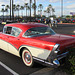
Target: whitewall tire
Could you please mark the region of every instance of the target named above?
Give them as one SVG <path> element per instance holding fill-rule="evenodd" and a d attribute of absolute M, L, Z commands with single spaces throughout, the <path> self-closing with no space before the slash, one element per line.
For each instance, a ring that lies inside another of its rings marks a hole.
<path fill-rule="evenodd" d="M 26 49 L 24 49 L 22 53 L 22 59 L 25 65 L 29 67 L 32 67 L 34 62 L 33 63 L 33 59 L 31 53 Z"/>

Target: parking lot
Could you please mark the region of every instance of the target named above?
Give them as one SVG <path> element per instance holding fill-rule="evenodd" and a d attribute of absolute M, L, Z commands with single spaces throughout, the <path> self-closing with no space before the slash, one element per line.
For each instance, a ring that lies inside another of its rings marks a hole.
<path fill-rule="evenodd" d="M 0 50 L 0 75 L 29 75 L 30 73 L 32 75 L 36 74 L 35 72 L 41 71 L 42 69 L 45 69 L 43 71 L 47 72 L 46 71 L 50 71 L 53 70 L 53 68 L 51 68 L 50 69 L 48 68 L 48 70 L 46 70 L 47 69 L 47 67 L 44 66 L 36 63 L 35 67 L 32 68 L 26 67 L 20 58 L 16 56 L 15 56 L 4 51 Z M 75 25 L 58 25 L 58 27 L 57 28 L 53 27 L 52 29 L 55 30 L 55 32 L 57 32 L 57 33 L 61 33 L 61 34 L 68 34 L 71 35 L 71 34 L 75 35 L 75 32 L 74 31 L 75 31 Z M 0 31 L 2 31 L 3 28 L 4 27 L 4 25 L 0 25 Z M 38 75 L 38 74 L 37 74 Z"/>

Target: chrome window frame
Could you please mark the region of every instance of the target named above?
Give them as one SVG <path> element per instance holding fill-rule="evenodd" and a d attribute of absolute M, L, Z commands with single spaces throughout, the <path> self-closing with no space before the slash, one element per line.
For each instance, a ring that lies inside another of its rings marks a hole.
<path fill-rule="evenodd" d="M 22 37 L 31 38 L 31 37 L 36 37 L 36 36 L 43 36 L 43 35 L 47 35 L 47 34 L 38 34 L 38 35 L 25 36 L 25 34 L 28 30 L 33 29 L 31 28 L 24 32 L 24 34 L 22 35 Z M 56 32 L 55 31 L 53 31 L 53 29 L 50 28 L 49 26 L 50 29 L 54 32 L 54 34 L 56 34 Z M 33 28 L 37 28 L 37 27 L 33 27 Z M 53 35 L 52 33 L 51 35 Z M 49 35 L 49 34 L 48 35 Z"/>
<path fill-rule="evenodd" d="M 11 34 L 12 32 L 13 28 L 15 28 L 20 29 L 20 32 L 18 36 L 13 36 L 15 35 L 9 34 L 4 33 L 4 27 L 3 30 L 3 34 L 11 36 L 18 37 L 22 31 L 21 29 L 17 27 L 7 26 L 3 26 L 6 27 L 12 27 Z"/>

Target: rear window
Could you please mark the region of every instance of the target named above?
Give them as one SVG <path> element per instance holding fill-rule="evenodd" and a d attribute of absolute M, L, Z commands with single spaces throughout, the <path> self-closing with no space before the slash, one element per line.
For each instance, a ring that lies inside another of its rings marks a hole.
<path fill-rule="evenodd" d="M 36 28 L 32 28 L 28 30 L 24 33 L 24 37 L 25 36 L 31 37 L 38 36 L 41 35 L 39 36 L 44 35 L 52 35 L 56 33 L 50 28 L 48 27 L 34 27 Z"/>

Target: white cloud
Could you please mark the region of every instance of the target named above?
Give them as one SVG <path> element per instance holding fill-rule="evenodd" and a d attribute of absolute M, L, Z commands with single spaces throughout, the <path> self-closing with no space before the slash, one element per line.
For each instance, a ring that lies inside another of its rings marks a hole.
<path fill-rule="evenodd" d="M 66 8 L 69 9 L 75 9 L 75 4 L 70 4 L 72 5 L 67 5 Z"/>
<path fill-rule="evenodd" d="M 55 3 L 61 1 L 59 0 L 50 0 L 51 3 Z"/>
<path fill-rule="evenodd" d="M 74 3 L 75 1 L 75 0 L 69 0 L 65 1 L 65 3 Z"/>

